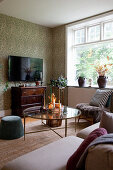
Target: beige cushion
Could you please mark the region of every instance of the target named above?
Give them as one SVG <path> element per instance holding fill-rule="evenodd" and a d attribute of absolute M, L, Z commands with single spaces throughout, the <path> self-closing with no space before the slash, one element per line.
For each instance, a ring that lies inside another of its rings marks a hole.
<path fill-rule="evenodd" d="M 101 144 L 94 146 L 90 148 L 89 147 L 88 154 L 86 160 L 85 166 L 85 170 L 113 170 L 113 144 Z"/>
<path fill-rule="evenodd" d="M 99 126 L 100 122 L 96 123 L 78 132 L 76 136 L 84 139 L 94 130 L 98 128 L 99 128 Z"/>
<path fill-rule="evenodd" d="M 24 155 L 6 164 L 2 169 L 3 170 L 65 170 L 66 168 L 67 161 L 72 154 L 74 153 L 81 143 L 82 143 L 83 139 L 73 136 L 68 136 L 70 137 L 63 138 L 57 141 L 47 145 L 34 151 Z"/>
<path fill-rule="evenodd" d="M 108 133 L 113 133 L 113 113 L 106 112 L 104 111 L 102 115 L 100 123 L 100 127 L 102 127 L 106 129 Z"/>

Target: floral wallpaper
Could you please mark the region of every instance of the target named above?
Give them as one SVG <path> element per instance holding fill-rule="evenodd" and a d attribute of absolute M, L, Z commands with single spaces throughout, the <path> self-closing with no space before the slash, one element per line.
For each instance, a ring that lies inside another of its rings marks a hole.
<path fill-rule="evenodd" d="M 65 75 L 65 26 L 62 26 L 54 28 L 52 32 L 53 34 L 53 56 L 52 54 L 53 58 L 53 71 L 52 73 L 54 78 L 57 79 L 59 75 L 60 77 L 61 73 L 64 77 Z"/>
<path fill-rule="evenodd" d="M 9 88 L 7 92 L 3 91 L 5 83 L 8 79 L 8 55 L 14 55 L 28 57 L 38 58 L 42 58 L 44 62 L 44 84 L 48 83 L 52 75 L 52 29 L 28 22 L 18 19 L 1 14 L 0 15 L 0 64 L 2 64 L 2 68 L 0 68 L 0 110 L 6 110 L 11 108 L 11 95 L 10 88 Z M 12 81 L 9 85 L 11 87 L 15 85 Z"/>
<path fill-rule="evenodd" d="M 64 25 L 62 26 L 57 27 L 52 30 L 53 40 L 53 50 L 52 54 L 53 58 L 52 63 L 53 63 L 52 67 L 53 65 L 52 70 L 52 75 L 54 79 L 58 79 L 58 77 L 62 74 L 64 77 L 65 75 L 65 27 Z M 64 93 L 64 104 L 67 105 L 68 105 L 68 88 L 65 88 Z"/>

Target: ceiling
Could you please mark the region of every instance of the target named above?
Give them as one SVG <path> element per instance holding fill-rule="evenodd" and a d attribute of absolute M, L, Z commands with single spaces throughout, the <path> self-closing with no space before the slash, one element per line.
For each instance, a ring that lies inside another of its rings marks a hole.
<path fill-rule="evenodd" d="M 0 0 L 0 13 L 15 17 L 21 19 L 38 24 L 52 28 L 60 25 L 75 21 L 81 19 L 98 14 L 106 11 L 113 10 L 113 0 Z"/>

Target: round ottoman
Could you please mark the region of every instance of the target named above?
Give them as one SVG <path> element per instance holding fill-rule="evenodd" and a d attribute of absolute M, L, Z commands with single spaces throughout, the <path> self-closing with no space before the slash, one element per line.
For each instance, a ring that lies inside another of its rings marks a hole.
<path fill-rule="evenodd" d="M 22 137 L 24 135 L 24 131 L 22 122 L 20 117 L 18 116 L 6 116 L 1 119 L 0 132 L 0 138 L 3 139 L 11 140 L 12 139 L 16 139 Z"/>

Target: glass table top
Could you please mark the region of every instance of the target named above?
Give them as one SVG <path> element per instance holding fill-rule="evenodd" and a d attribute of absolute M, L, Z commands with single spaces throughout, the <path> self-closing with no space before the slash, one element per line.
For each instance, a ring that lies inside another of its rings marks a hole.
<path fill-rule="evenodd" d="M 57 108 L 51 110 L 47 109 L 40 109 L 40 107 L 36 106 L 37 107 L 32 107 L 25 109 L 23 113 L 25 117 L 26 116 L 31 117 L 37 119 L 49 120 L 52 119 L 52 120 L 67 119 L 75 118 L 81 115 L 81 111 L 77 109 L 66 106 L 62 106 L 61 109 Z"/>

